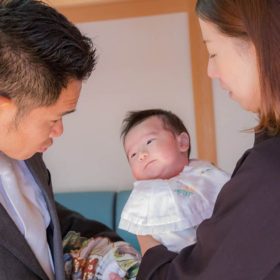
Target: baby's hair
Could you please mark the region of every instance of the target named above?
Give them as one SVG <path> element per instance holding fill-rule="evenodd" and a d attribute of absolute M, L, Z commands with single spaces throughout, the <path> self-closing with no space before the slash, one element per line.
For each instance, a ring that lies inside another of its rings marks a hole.
<path fill-rule="evenodd" d="M 189 133 L 181 119 L 176 115 L 170 111 L 168 111 L 161 109 L 146 109 L 148 110 L 130 111 L 128 112 L 122 123 L 121 136 L 121 137 L 123 141 L 124 142 L 127 135 L 130 130 L 147 119 L 151 117 L 157 117 L 161 119 L 163 123 L 164 128 L 170 131 L 175 135 L 179 135 L 183 132 L 187 133 L 190 143 L 190 137 Z M 188 157 L 189 157 L 191 149 L 191 144 L 189 143 Z"/>

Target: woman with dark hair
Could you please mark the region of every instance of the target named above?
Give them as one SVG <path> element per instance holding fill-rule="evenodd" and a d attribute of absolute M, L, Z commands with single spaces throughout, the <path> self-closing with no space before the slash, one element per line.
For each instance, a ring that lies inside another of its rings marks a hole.
<path fill-rule="evenodd" d="M 149 279 L 228 280 L 280 280 L 280 197 L 280 60 L 279 56 L 280 46 L 280 0 L 198 0 L 196 7 L 204 41 L 209 53 L 208 75 L 219 80 L 222 87 L 228 91 L 231 98 L 236 101 L 246 110 L 254 112 L 259 116 L 259 122 L 255 129 L 255 142 L 252 148 L 246 151 L 237 164 L 230 181 L 226 183 L 217 199 L 213 215 L 210 219 L 204 221 L 197 230 L 197 243 L 193 246 L 185 248 L 178 254 L 168 251 L 164 246 L 157 243 L 149 236 L 139 237 L 140 246 L 144 255 L 139 274 L 138 279 Z"/>

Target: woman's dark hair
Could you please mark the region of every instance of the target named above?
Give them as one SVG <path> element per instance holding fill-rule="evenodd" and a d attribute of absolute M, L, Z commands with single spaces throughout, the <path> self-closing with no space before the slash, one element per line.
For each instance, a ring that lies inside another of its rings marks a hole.
<path fill-rule="evenodd" d="M 54 104 L 58 99 L 62 89 L 66 87 L 71 79 L 82 80 L 86 79 L 90 76 L 95 64 L 95 50 L 90 39 L 82 35 L 78 29 L 61 14 L 51 7 L 41 1 L 33 0 L 0 0 L 0 94 L 15 100 L 18 107 L 19 111 L 26 110 L 33 106 L 46 106 Z"/>
<path fill-rule="evenodd" d="M 163 123 L 165 129 L 171 131 L 174 135 L 178 135 L 182 133 L 183 132 L 187 133 L 189 139 L 189 143 L 188 158 L 190 155 L 191 149 L 190 138 L 189 133 L 182 121 L 179 117 L 170 111 L 168 111 L 161 109 L 146 109 L 148 110 L 132 111 L 128 112 L 122 124 L 121 136 L 124 142 L 126 136 L 131 129 L 144 121 L 149 118 L 155 116 L 161 119 Z"/>
<path fill-rule="evenodd" d="M 274 135 L 280 133 L 280 59 L 279 55 L 280 47 L 280 1 L 272 0 L 198 0 L 196 6 L 196 11 L 200 19 L 213 23 L 224 35 L 239 38 L 243 40 L 252 42 L 256 50 L 261 89 L 261 102 L 259 110 L 259 116 L 260 120 L 256 130 L 258 131 L 265 130 Z"/>

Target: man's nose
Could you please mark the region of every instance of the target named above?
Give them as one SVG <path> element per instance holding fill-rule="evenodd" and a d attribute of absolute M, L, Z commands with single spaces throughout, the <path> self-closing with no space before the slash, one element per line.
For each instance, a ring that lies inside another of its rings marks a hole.
<path fill-rule="evenodd" d="M 62 120 L 58 120 L 54 125 L 52 128 L 50 135 L 50 138 L 53 138 L 61 136 L 63 133 L 64 129 Z"/>

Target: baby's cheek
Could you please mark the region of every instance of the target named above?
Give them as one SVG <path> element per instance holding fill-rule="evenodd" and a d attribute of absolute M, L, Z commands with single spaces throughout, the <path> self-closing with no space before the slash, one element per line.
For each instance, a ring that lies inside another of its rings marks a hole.
<path fill-rule="evenodd" d="M 133 176 L 136 180 L 140 180 L 143 179 L 143 174 L 141 173 L 141 169 L 140 171 L 138 167 L 137 169 L 133 169 L 132 172 Z"/>

